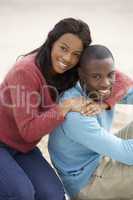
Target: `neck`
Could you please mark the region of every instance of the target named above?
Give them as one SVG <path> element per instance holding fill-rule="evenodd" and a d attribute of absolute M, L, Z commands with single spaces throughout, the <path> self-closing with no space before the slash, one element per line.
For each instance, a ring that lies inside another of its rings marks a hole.
<path fill-rule="evenodd" d="M 89 98 L 95 101 L 102 101 L 97 97 L 99 97 L 96 92 L 97 91 L 89 91 L 89 89 L 87 89 L 86 84 L 85 85 L 84 81 L 80 80 L 79 82 L 80 82 L 81 87 L 85 94 L 87 98 Z"/>
<path fill-rule="evenodd" d="M 53 77 L 57 75 L 58 74 L 54 71 L 52 67 L 51 66 L 49 72 L 52 77 L 53 75 Z"/>
<path fill-rule="evenodd" d="M 80 85 L 86 96 L 88 96 L 89 92 L 89 90 L 87 90 L 86 83 L 85 85 L 84 81 L 80 80 L 79 79 Z"/>

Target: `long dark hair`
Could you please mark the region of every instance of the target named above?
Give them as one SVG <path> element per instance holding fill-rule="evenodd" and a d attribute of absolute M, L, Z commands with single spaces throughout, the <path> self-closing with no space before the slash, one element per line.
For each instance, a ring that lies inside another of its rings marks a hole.
<path fill-rule="evenodd" d="M 75 84 L 79 78 L 78 76 L 78 72 L 77 68 L 79 63 L 77 63 L 77 65 L 71 69 L 62 74 L 57 74 L 56 76 L 52 76 L 50 72 L 50 67 L 52 66 L 51 59 L 51 50 L 54 43 L 57 40 L 64 34 L 66 33 L 70 33 L 74 34 L 80 38 L 82 40 L 84 48 L 88 46 L 91 42 L 91 38 L 89 26 L 84 22 L 83 21 L 72 18 L 65 18 L 57 23 L 54 27 L 49 33 L 45 42 L 40 48 L 36 49 L 30 53 L 38 52 L 37 53 L 35 60 L 36 65 L 38 66 L 46 80 L 48 85 L 55 86 L 59 93 L 65 92 L 64 91 L 69 88 L 70 88 L 75 85 Z"/>

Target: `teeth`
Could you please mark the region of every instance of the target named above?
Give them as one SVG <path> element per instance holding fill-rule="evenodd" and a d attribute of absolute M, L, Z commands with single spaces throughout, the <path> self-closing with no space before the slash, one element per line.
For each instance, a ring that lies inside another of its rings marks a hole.
<path fill-rule="evenodd" d="M 111 93 L 110 92 L 110 90 L 99 90 L 100 93 L 104 95 L 107 94 Z"/>
<path fill-rule="evenodd" d="M 100 90 L 98 91 L 104 93 L 109 92 L 109 90 Z"/>
<path fill-rule="evenodd" d="M 65 63 L 59 62 L 60 65 L 64 67 L 67 67 L 67 65 L 63 64 Z"/>

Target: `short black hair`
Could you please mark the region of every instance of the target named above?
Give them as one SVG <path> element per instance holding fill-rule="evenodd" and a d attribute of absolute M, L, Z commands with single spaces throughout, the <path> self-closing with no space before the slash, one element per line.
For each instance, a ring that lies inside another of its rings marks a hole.
<path fill-rule="evenodd" d="M 80 59 L 80 66 L 83 67 L 81 66 L 86 66 L 86 64 L 90 61 L 88 60 L 95 59 L 99 59 L 112 58 L 114 62 L 114 58 L 112 53 L 107 47 L 102 45 L 97 44 L 95 45 L 91 45 L 86 48 L 83 53 Z"/>

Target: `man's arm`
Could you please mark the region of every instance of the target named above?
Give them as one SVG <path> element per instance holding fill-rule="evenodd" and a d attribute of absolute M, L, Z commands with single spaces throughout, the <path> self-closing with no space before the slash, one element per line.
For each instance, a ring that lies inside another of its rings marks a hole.
<path fill-rule="evenodd" d="M 62 126 L 66 135 L 72 140 L 95 152 L 99 153 L 99 154 L 104 156 L 105 155 L 110 157 L 113 159 L 121 162 L 128 165 L 133 165 L 133 139 L 125 140 L 111 134 L 99 125 L 96 116 L 90 117 L 83 116 L 78 113 L 71 112 L 68 115 Z"/>

